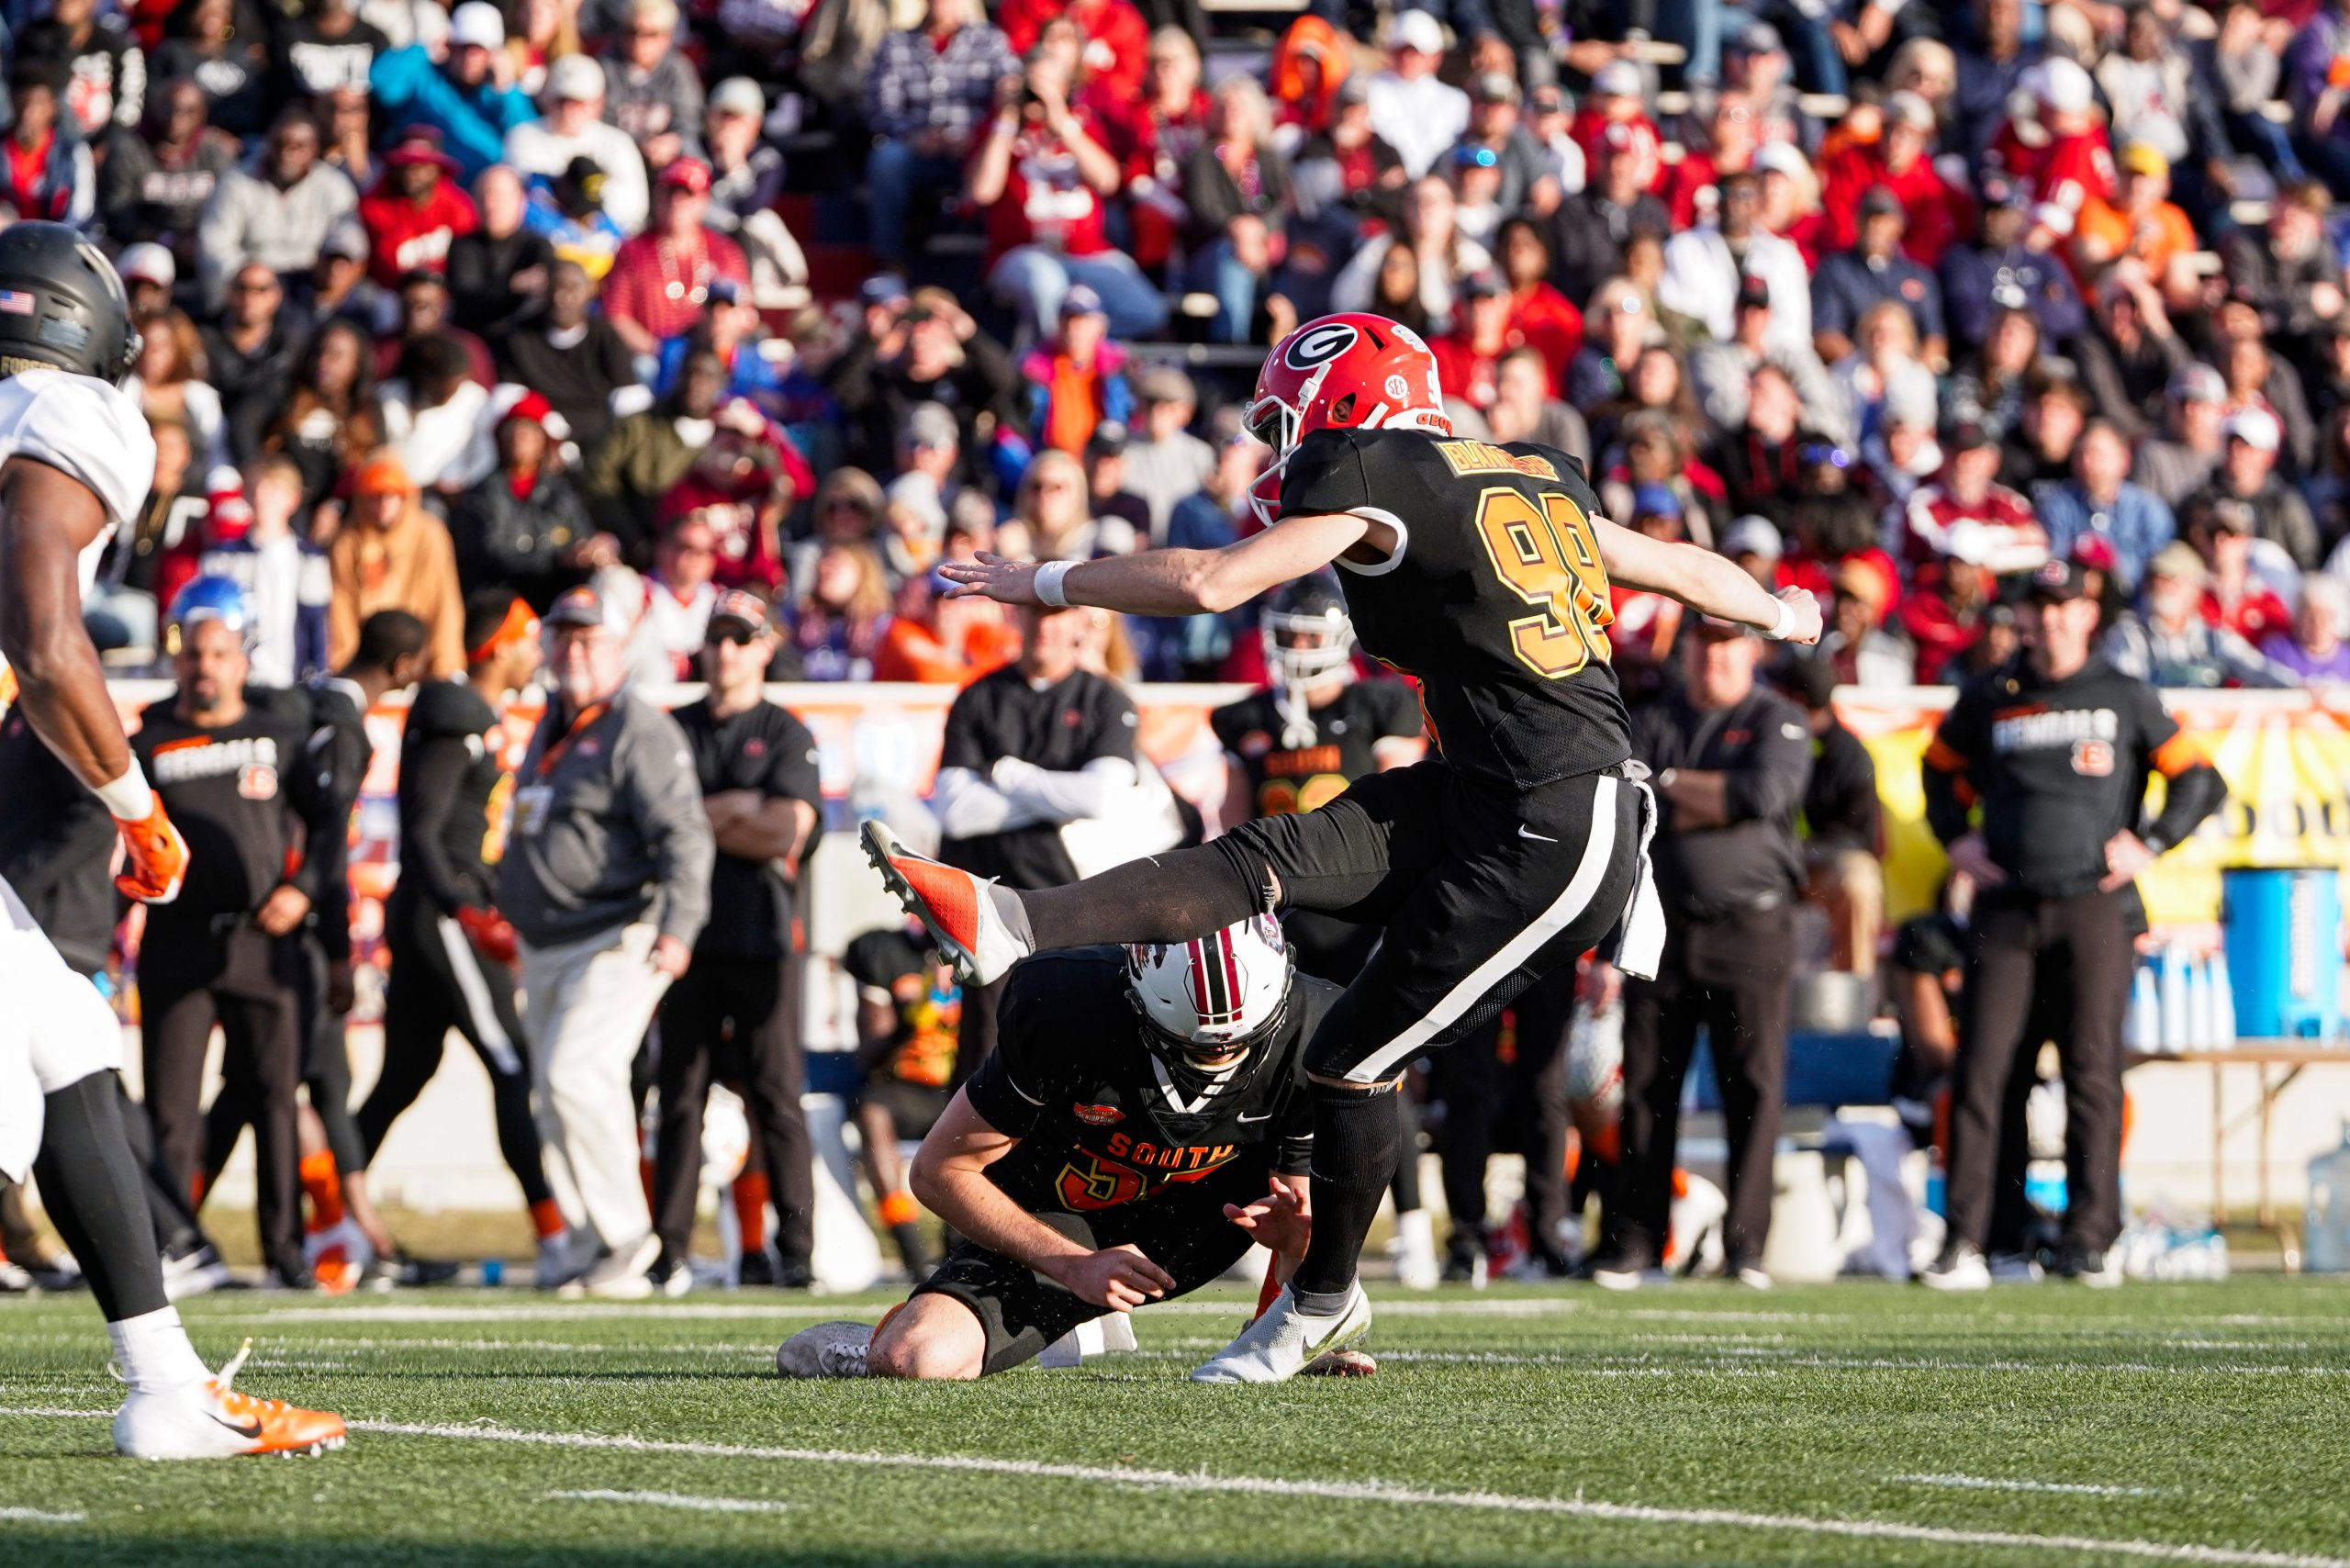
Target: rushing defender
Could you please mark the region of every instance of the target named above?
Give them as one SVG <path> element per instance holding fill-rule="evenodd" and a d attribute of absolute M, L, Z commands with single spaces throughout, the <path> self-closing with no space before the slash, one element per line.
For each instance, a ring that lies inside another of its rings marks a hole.
<path fill-rule="evenodd" d="M 134 761 L 82 619 L 82 600 L 106 538 L 139 508 L 154 473 L 154 445 L 136 403 L 117 387 L 140 350 L 115 266 L 68 226 L 21 221 L 0 231 L 0 644 L 17 684 L 17 702 L 36 734 L 106 805 L 119 825 L 125 859 L 117 885 L 128 896 L 158 904 L 177 897 L 189 852 Z M 140 1171 L 125 1137 L 114 1075 L 120 1070 L 120 1027 L 95 989 L 70 969 L 11 890 L 0 882 L 0 1175 L 16 1182 L 36 1168 L 50 1216 L 81 1264 L 101 1307 L 129 1392 L 112 1426 L 117 1449 L 137 1458 L 187 1459 L 340 1447 L 342 1419 L 235 1392 L 229 1384 L 241 1355 L 216 1376 L 204 1366 L 166 1298 Z"/>
<path fill-rule="evenodd" d="M 1724 556 L 1639 535 L 1606 520 L 1581 465 L 1555 449 L 1452 438 L 1431 353 L 1413 332 L 1380 316 L 1343 314 L 1306 323 L 1273 347 L 1247 421 L 1278 455 L 1251 498 L 1270 527 L 1218 551 L 1166 550 L 1091 563 L 1013 563 L 991 556 L 942 569 L 967 593 L 1018 603 L 1081 603 L 1152 616 L 1223 610 L 1333 563 L 1364 649 L 1418 678 L 1441 757 L 1361 778 L 1320 811 L 1259 819 L 1199 849 L 1151 857 L 1062 889 L 1017 894 L 899 849 L 884 827 L 867 825 L 867 847 L 889 882 L 974 979 L 990 980 L 1032 952 L 1093 941 L 1179 942 L 1284 904 L 1384 926 L 1381 948 L 1325 1018 L 1306 1049 L 1315 1112 L 1312 1238 L 1306 1256 L 1274 1306 L 1192 1375 L 1202 1382 L 1278 1381 L 1367 1330 L 1371 1309 L 1355 1278 L 1360 1246 L 1399 1150 L 1392 1092 L 1404 1062 L 1467 1034 L 1544 971 L 1623 928 L 1621 963 L 1635 973 L 1653 965 L 1663 932 L 1642 848 L 1654 812 L 1628 767 L 1628 719 L 1607 661 L 1610 581 L 1648 589 L 1785 640 L 1816 641 L 1821 618 L 1808 592 L 1789 588 L 1775 599 Z"/>
<path fill-rule="evenodd" d="M 1278 1275 L 1295 1266 L 1308 1227 L 1304 1208 L 1314 1114 L 1299 1070 L 1305 1042 L 1339 994 L 1337 987 L 1295 973 L 1279 924 L 1254 915 L 1194 941 L 1049 954 L 1017 969 L 1004 991 L 997 1046 L 949 1104 L 914 1159 L 913 1189 L 965 1241 L 876 1329 L 852 1321 L 819 1324 L 786 1341 L 777 1360 L 783 1375 L 969 1379 L 1021 1365 L 1085 1321 L 1191 1291 L 1225 1274 L 1257 1238 L 1274 1250 Z"/>

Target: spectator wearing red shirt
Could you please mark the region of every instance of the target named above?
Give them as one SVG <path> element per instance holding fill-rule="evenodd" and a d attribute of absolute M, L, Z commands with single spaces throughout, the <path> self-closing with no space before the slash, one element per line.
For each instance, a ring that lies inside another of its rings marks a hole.
<path fill-rule="evenodd" d="M 2031 188 L 2036 202 L 2053 204 L 2076 217 L 2091 200 L 2112 203 L 2118 191 L 2118 171 L 2105 130 L 2095 116 L 2094 84 L 2087 72 L 2069 60 L 2053 56 L 2025 73 L 2038 106 L 2037 118 L 2022 124 L 2010 120 L 1995 140 L 1991 157 Z"/>
<path fill-rule="evenodd" d="M 1602 67 L 1593 77 L 1591 88 L 1571 123 L 1570 135 L 1583 152 L 1588 169 L 1602 169 L 1610 155 L 1610 149 L 1623 148 L 1632 153 L 1639 190 L 1654 190 L 1662 171 L 1661 133 L 1646 111 L 1639 67 L 1628 60 L 1616 60 Z M 1623 126 L 1628 140 L 1608 137 L 1611 127 Z"/>
<path fill-rule="evenodd" d="M 479 222 L 475 204 L 451 179 L 458 165 L 442 150 L 439 131 L 419 124 L 403 129 L 397 144 L 381 157 L 383 171 L 375 188 L 360 201 L 358 214 L 371 243 L 370 277 L 380 287 L 394 287 L 411 272 L 444 273 L 451 242 L 458 236 L 475 231 Z"/>
<path fill-rule="evenodd" d="M 1513 300 L 1507 285 L 1498 273 L 1487 267 L 1472 274 L 1461 286 L 1460 294 L 1466 304 L 1453 330 L 1430 344 L 1447 398 L 1459 398 L 1483 414 L 1496 401 L 1498 361 L 1520 342 L 1511 324 Z"/>
<path fill-rule="evenodd" d="M 1184 170 L 1193 154 L 1208 142 L 1211 100 L 1201 85 L 1203 70 L 1197 44 L 1178 28 L 1160 28 L 1151 38 L 1143 97 L 1120 97 L 1102 81 L 1090 82 L 1080 96 L 1081 105 L 1102 128 L 1102 140 L 1124 171 L 1133 231 L 1130 253 L 1145 269 L 1155 271 L 1166 264 L 1189 218 L 1184 197 Z"/>
<path fill-rule="evenodd" d="M 1141 14 L 1128 0 L 1004 0 L 997 20 L 1014 51 L 1024 56 L 1036 46 L 1049 22 L 1065 17 L 1077 27 L 1085 40 L 1080 59 L 1088 80 L 1125 102 L 1136 101 L 1141 94 L 1149 48 L 1149 29 Z"/>
<path fill-rule="evenodd" d="M 1707 120 L 1705 143 L 1690 147 L 1680 161 L 1666 169 L 1656 191 L 1671 213 L 1673 233 L 1695 228 L 1700 219 L 1699 200 L 1702 192 L 1716 185 L 1722 175 L 1752 168 L 1758 143 L 1755 116 L 1742 97 L 1726 95 L 1718 98 Z"/>
<path fill-rule="evenodd" d="M 1496 244 L 1499 263 L 1509 291 L 1511 332 L 1515 341 L 1541 353 L 1550 381 L 1550 397 L 1563 397 L 1568 369 L 1581 350 L 1584 336 L 1583 313 L 1548 281 L 1552 257 L 1541 227 L 1525 216 L 1507 218 L 1499 229 Z"/>
<path fill-rule="evenodd" d="M 748 291 L 747 260 L 733 240 L 704 226 L 711 178 L 707 165 L 696 159 L 681 159 L 664 169 L 657 180 L 654 216 L 645 231 L 621 246 L 601 293 L 605 312 L 618 334 L 639 358 L 658 357 L 663 342 L 690 331 L 701 319 L 712 282 L 728 277 Z"/>
<path fill-rule="evenodd" d="M 1103 200 L 1119 187 L 1122 174 L 1114 157 L 1102 146 L 1090 115 L 1069 104 L 1069 68 L 1059 56 L 1043 48 L 1031 52 L 1024 77 L 1001 95 L 995 119 L 976 157 L 968 187 L 974 203 L 987 208 L 991 284 L 1013 301 L 1028 330 L 1046 336 L 1060 319 L 1062 297 L 1074 284 L 1087 285 L 1100 297 L 1115 336 L 1131 337 L 1152 333 L 1166 321 L 1167 304 L 1133 259 L 1113 249 L 1105 233 Z"/>
<path fill-rule="evenodd" d="M 1929 268 L 1938 266 L 1944 252 L 1974 227 L 1973 202 L 1944 181 L 1928 154 L 1936 122 L 1933 108 L 1918 94 L 1896 92 L 1886 104 L 1884 134 L 1874 145 L 1852 146 L 1838 156 L 1827 172 L 1824 198 L 1833 249 L 1847 250 L 1857 244 L 1861 200 L 1873 186 L 1881 185 L 1891 191 L 1902 207 L 1906 221 L 1901 248 L 1911 259 Z"/>
<path fill-rule="evenodd" d="M 60 127 L 60 82 L 63 68 L 50 61 L 20 62 L 10 73 L 9 84 L 16 113 L 0 142 L 5 160 L 0 165 L 0 199 L 21 217 L 87 225 L 95 208 L 96 183 L 90 148 L 73 130 Z"/>
<path fill-rule="evenodd" d="M 2027 572 L 2048 558 L 2048 540 L 2029 501 L 2020 494 L 1996 482 L 2001 461 L 2000 447 L 1980 425 L 1961 424 L 1942 445 L 1948 457 L 1940 479 L 1915 491 L 1904 509 L 1899 552 L 1913 566 L 1952 556 L 1987 566 L 1994 573 Z"/>
<path fill-rule="evenodd" d="M 2188 526 L 2188 537 L 2210 569 L 2199 609 L 2205 622 L 2237 633 L 2256 647 L 2273 634 L 2291 634 L 2294 616 L 2280 598 L 2252 568 L 2256 543 L 2255 520 L 2250 504 L 2229 496 L 2198 508 Z"/>

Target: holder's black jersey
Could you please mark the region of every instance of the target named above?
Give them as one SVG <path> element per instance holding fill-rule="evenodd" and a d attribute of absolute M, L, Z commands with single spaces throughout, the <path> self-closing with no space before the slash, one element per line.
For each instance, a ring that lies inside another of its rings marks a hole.
<path fill-rule="evenodd" d="M 1282 1021 L 1244 1089 L 1216 1100 L 1212 1113 L 1183 1117 L 1165 1069 L 1143 1044 L 1140 1020 L 1128 996 L 1125 950 L 1107 946 L 1040 953 L 1013 969 L 1000 1005 L 997 1046 L 964 1088 L 971 1105 L 991 1126 L 1022 1141 L 988 1171 L 1005 1194 L 1030 1211 L 1091 1212 L 1206 1187 L 1222 1202 L 1264 1195 L 1270 1173 L 1304 1174 L 1311 1152 L 1313 1111 L 1301 1065 L 1304 1045 L 1340 992 L 1337 986 L 1298 975 Z"/>
<path fill-rule="evenodd" d="M 440 680 L 419 686 L 412 700 L 403 739 L 397 793 L 403 863 L 399 888 L 425 895 L 439 913 L 451 914 L 462 907 L 487 907 L 493 901 L 496 879 L 490 868 L 492 827 L 502 816 L 508 775 L 500 761 L 504 739 L 502 715 L 467 683 Z"/>
<path fill-rule="evenodd" d="M 1225 751 L 1237 759 L 1249 780 L 1251 814 L 1260 816 L 1314 810 L 1332 800 L 1350 782 L 1378 769 L 1373 744 L 1382 739 L 1415 739 L 1422 734 L 1422 720 L 1415 696 L 1404 683 L 1389 680 L 1348 682 L 1332 700 L 1304 714 L 1311 735 L 1292 735 L 1276 690 L 1262 690 L 1213 711 L 1210 724 Z"/>
<path fill-rule="evenodd" d="M 1430 730 L 1450 765 L 1517 789 L 1614 767 L 1628 756 L 1628 720 L 1608 662 L 1609 586 L 1591 522 L 1601 508 L 1579 462 L 1556 450 L 1523 442 L 1501 444 L 1408 431 L 1326 429 L 1307 434 L 1285 462 L 1280 503 L 1283 517 L 1349 513 L 1385 521 L 1404 536 L 1390 558 L 1368 566 L 1341 558 L 1339 579 L 1362 647 L 1384 662 L 1420 678 Z"/>

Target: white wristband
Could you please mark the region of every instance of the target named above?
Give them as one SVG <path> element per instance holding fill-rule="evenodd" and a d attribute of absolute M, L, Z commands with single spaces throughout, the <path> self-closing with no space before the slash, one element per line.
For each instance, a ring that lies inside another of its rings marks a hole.
<path fill-rule="evenodd" d="M 1790 637 L 1796 630 L 1796 617 L 1792 602 L 1779 599 L 1775 601 L 1777 608 L 1777 619 L 1774 626 L 1763 633 L 1767 640 L 1783 641 Z"/>
<path fill-rule="evenodd" d="M 109 783 L 95 789 L 94 792 L 115 819 L 134 823 L 143 821 L 151 814 L 154 802 L 151 791 L 136 757 L 132 757 L 125 773 Z"/>
<path fill-rule="evenodd" d="M 1078 562 L 1058 561 L 1046 562 L 1038 567 L 1033 582 L 1040 603 L 1050 608 L 1068 608 L 1069 603 L 1063 591 L 1062 581 Z"/>

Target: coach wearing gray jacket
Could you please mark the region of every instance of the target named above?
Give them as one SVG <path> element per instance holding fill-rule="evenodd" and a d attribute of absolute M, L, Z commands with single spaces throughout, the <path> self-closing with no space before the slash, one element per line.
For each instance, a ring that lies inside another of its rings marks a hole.
<path fill-rule="evenodd" d="M 626 688 L 626 647 L 639 608 L 632 597 L 580 587 L 559 597 L 544 620 L 555 641 L 549 673 L 555 689 L 517 776 L 511 832 L 500 870 L 499 908 L 517 931 L 537 1111 L 550 1184 L 574 1237 L 595 1237 L 597 1250 L 572 1258 L 568 1279 L 542 1280 L 571 1293 L 621 1299 L 648 1295 L 659 1246 L 639 1174 L 639 1140 L 630 1068 L 663 991 L 685 969 L 706 918 L 714 846 L 686 736 L 664 710 Z"/>

